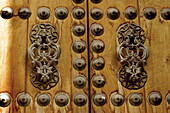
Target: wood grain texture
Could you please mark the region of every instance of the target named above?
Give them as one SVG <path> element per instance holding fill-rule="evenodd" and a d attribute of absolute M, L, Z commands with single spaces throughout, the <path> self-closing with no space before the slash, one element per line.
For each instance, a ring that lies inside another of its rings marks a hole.
<path fill-rule="evenodd" d="M 76 7 L 82 7 L 85 11 L 86 9 L 86 1 L 85 1 L 81 4 L 77 5 L 70 0 L 71 1 L 65 0 L 34 0 L 29 0 L 29 7 L 32 11 L 32 15 L 29 20 L 28 25 L 28 32 L 30 32 L 33 26 L 37 24 L 44 23 L 49 23 L 56 27 L 57 30 L 59 34 L 59 39 L 57 43 L 61 48 L 61 55 L 59 59 L 58 60 L 58 65 L 56 66 L 60 73 L 60 79 L 57 85 L 53 88 L 47 91 L 41 91 L 37 89 L 30 83 L 30 79 L 31 65 L 31 59 L 27 59 L 28 63 L 27 64 L 27 78 L 26 85 L 27 83 L 26 91 L 32 96 L 33 100 L 30 105 L 26 109 L 26 113 L 77 113 L 81 112 L 84 113 L 88 113 L 89 108 L 88 107 L 88 101 L 86 105 L 81 107 L 77 107 L 73 102 L 73 98 L 76 94 L 81 93 L 85 94 L 88 99 L 88 82 L 86 86 L 86 87 L 82 89 L 78 89 L 74 87 L 73 82 L 74 77 L 75 77 L 80 73 L 85 75 L 88 81 L 88 69 L 87 65 L 84 70 L 79 72 L 74 69 L 72 65 L 73 61 L 78 58 L 85 58 L 86 60 L 86 64 L 88 63 L 87 52 L 87 48 L 82 54 L 78 54 L 72 51 L 72 43 L 79 40 L 83 40 L 87 45 L 87 36 L 86 34 L 80 37 L 76 37 L 72 32 L 72 27 L 77 24 L 82 24 L 86 27 L 87 20 L 86 16 L 82 19 L 80 21 L 73 18 L 72 15 L 72 10 Z M 56 95 L 60 93 L 64 93 L 68 94 L 70 100 L 68 105 L 64 107 L 59 107 L 55 104 L 54 100 Z M 36 98 L 39 93 L 46 93 L 50 94 L 51 98 L 51 100 L 50 104 L 46 107 L 40 107 L 36 102 Z M 51 14 L 49 19 L 45 20 L 40 20 L 37 16 L 37 9 L 41 7 L 48 7 L 50 10 Z M 58 20 L 55 16 L 55 9 L 59 7 L 63 7 L 67 8 L 69 13 L 67 18 L 63 20 Z M 28 37 L 28 48 L 31 44 L 31 42 L 29 38 Z"/>
<path fill-rule="evenodd" d="M 0 66 L 1 64 L 0 73 L 0 92 L 5 92 L 10 94 L 12 98 L 12 102 L 9 107 L 4 108 L 0 108 L 0 113 L 24 113 L 24 108 L 21 107 L 16 104 L 16 100 L 18 93 L 25 91 L 25 70 L 26 64 L 25 66 L 26 56 L 27 32 L 27 20 L 22 20 L 17 16 L 15 16 L 8 20 L 7 20 L 0 18 L 0 35 L 1 33 L 0 40 Z M 19 8 L 27 4 L 27 0 L 23 1 L 19 0 L 12 1 L 14 0 L 1 0 L 0 3 L 0 9 L 1 9 L 8 6 L 14 9 L 14 15 L 17 15 L 18 11 Z"/>
<path fill-rule="evenodd" d="M 168 45 L 169 28 L 170 26 L 168 21 L 161 19 L 160 14 L 160 10 L 164 7 L 168 7 L 170 2 L 169 0 L 160 1 L 160 0 L 155 1 L 149 0 L 135 0 L 131 1 L 123 0 L 114 1 L 109 0 L 103 1 L 98 4 L 94 4 L 89 0 L 89 12 L 93 8 L 100 8 L 103 12 L 103 18 L 99 20 L 95 20 L 91 17 L 89 13 L 89 21 L 90 27 L 94 23 L 98 23 L 104 26 L 104 34 L 101 36 L 95 36 L 90 33 L 89 40 L 90 38 L 89 48 L 93 40 L 102 40 L 105 44 L 105 49 L 102 53 L 96 54 L 90 48 L 90 61 L 95 58 L 99 57 L 103 57 L 105 61 L 105 66 L 103 70 L 99 71 L 94 70 L 91 65 L 90 69 L 91 85 L 91 113 L 103 113 L 107 112 L 112 113 L 110 112 L 117 113 L 169 113 L 169 107 L 165 100 L 166 95 L 169 91 L 170 83 L 169 74 L 168 76 L 169 70 L 168 64 L 169 58 L 169 50 Z M 149 58 L 147 61 L 147 66 L 144 67 L 148 74 L 148 80 L 144 88 L 137 90 L 129 90 L 123 87 L 119 81 L 118 82 L 117 75 L 118 71 L 121 67 L 120 62 L 117 58 L 116 49 L 118 46 L 116 34 L 118 27 L 123 24 L 128 22 L 131 23 L 135 23 L 140 26 L 145 30 L 147 39 L 144 45 L 149 48 Z M 160 92 L 163 98 L 163 102 L 159 106 L 155 107 L 151 105 L 148 101 L 148 93 L 155 91 Z M 110 99 L 111 94 L 116 92 L 123 94 L 126 99 L 124 104 L 120 107 L 116 107 L 111 104 Z M 105 86 L 101 88 L 97 88 L 92 85 L 92 77 L 96 74 L 102 74 L 106 77 L 106 82 Z M 129 102 L 128 98 L 131 93 L 140 93 L 143 97 L 143 101 L 141 105 L 137 107 L 132 106 Z M 157 17 L 153 20 L 148 20 L 144 18 L 142 13 L 144 7 L 154 7 L 157 11 Z M 101 107 L 97 107 L 93 102 L 93 96 L 97 93 L 103 93 L 107 95 L 107 103 Z M 125 18 L 124 13 L 125 9 L 130 6 L 136 8 L 138 12 L 137 18 L 133 20 L 129 20 Z M 111 7 L 116 8 L 120 11 L 120 17 L 116 20 L 112 20 L 108 19 L 107 14 L 107 9 Z"/>
<path fill-rule="evenodd" d="M 154 2 L 151 0 L 139 0 L 138 2 L 139 6 L 140 18 L 140 26 L 145 30 L 147 38 L 146 44 L 149 48 L 149 53 L 150 55 L 148 59 L 146 69 L 148 73 L 148 80 L 146 85 L 145 86 L 145 98 L 147 99 L 150 93 L 154 91 L 161 93 L 162 97 L 162 102 L 160 105 L 156 106 L 152 106 L 148 101 L 148 99 L 146 102 L 146 112 L 149 113 L 170 113 L 170 107 L 167 103 L 166 99 L 166 95 L 170 92 L 170 78 L 169 74 L 170 68 L 170 64 L 169 60 L 170 56 L 169 39 L 170 33 L 170 21 L 164 20 L 161 16 L 161 11 L 162 9 L 170 6 L 170 0 L 165 0 L 159 1 L 161 0 L 155 0 Z M 150 21 L 145 18 L 144 17 L 142 12 L 145 7 L 151 7 L 157 10 L 157 14 L 156 18 Z"/>

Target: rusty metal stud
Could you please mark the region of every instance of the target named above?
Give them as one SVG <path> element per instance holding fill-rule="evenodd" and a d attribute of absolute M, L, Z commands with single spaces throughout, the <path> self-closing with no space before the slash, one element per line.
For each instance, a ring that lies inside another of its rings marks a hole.
<path fill-rule="evenodd" d="M 85 1 L 83 0 L 73 0 L 74 3 L 79 4 Z"/>
<path fill-rule="evenodd" d="M 49 9 L 45 7 L 42 7 L 38 9 L 37 14 L 38 17 L 43 20 L 48 19 L 50 16 L 50 10 Z"/>
<path fill-rule="evenodd" d="M 170 20 L 170 8 L 165 8 L 161 10 L 161 17 L 166 20 Z"/>
<path fill-rule="evenodd" d="M 85 48 L 86 50 L 86 43 L 82 41 L 77 41 L 73 43 L 72 47 L 73 51 L 77 53 L 81 53 L 84 52 Z"/>
<path fill-rule="evenodd" d="M 128 7 L 125 11 L 124 14 L 125 12 L 125 17 L 128 19 L 132 20 L 136 18 L 137 16 L 137 10 L 136 9 L 132 7 Z"/>
<path fill-rule="evenodd" d="M 156 10 L 153 8 L 145 8 L 143 12 L 143 13 L 145 17 L 146 18 L 150 20 L 154 19 L 156 16 Z"/>
<path fill-rule="evenodd" d="M 120 106 L 124 103 L 125 99 L 123 95 L 117 93 L 115 94 L 114 94 L 110 97 L 111 103 L 115 106 Z"/>
<path fill-rule="evenodd" d="M 107 98 L 105 94 L 101 93 L 98 93 L 94 95 L 93 100 L 94 104 L 97 106 L 102 106 L 107 102 Z"/>
<path fill-rule="evenodd" d="M 141 94 L 135 93 L 131 94 L 130 93 L 129 100 L 130 104 L 134 106 L 138 106 L 142 103 L 143 99 Z"/>
<path fill-rule="evenodd" d="M 29 94 L 23 94 L 25 93 L 21 94 L 17 97 L 17 102 L 20 106 L 25 107 L 29 105 L 31 101 L 31 98 Z"/>
<path fill-rule="evenodd" d="M 106 80 L 104 76 L 102 75 L 95 75 L 94 77 L 93 75 L 92 81 L 93 85 L 98 88 L 100 88 L 104 86 L 106 82 Z"/>
<path fill-rule="evenodd" d="M 170 104 L 170 93 L 169 93 L 166 98 L 168 104 Z"/>
<path fill-rule="evenodd" d="M 105 64 L 105 62 L 103 58 L 99 57 L 100 58 L 93 59 L 92 63 L 92 67 L 96 70 L 102 70 L 104 68 Z"/>
<path fill-rule="evenodd" d="M 74 35 L 79 36 L 80 36 L 84 35 L 85 31 L 85 26 L 83 25 L 75 25 L 72 30 Z"/>
<path fill-rule="evenodd" d="M 18 14 L 21 19 L 28 19 L 31 15 L 32 14 L 30 9 L 26 7 L 23 7 L 19 9 Z"/>
<path fill-rule="evenodd" d="M 115 20 L 119 18 L 120 14 L 119 10 L 115 8 L 109 8 L 107 11 L 107 15 L 109 19 Z"/>
<path fill-rule="evenodd" d="M 100 3 L 102 0 L 92 0 L 90 1 L 96 4 Z"/>
<path fill-rule="evenodd" d="M 78 75 L 80 76 L 76 76 L 73 81 L 73 83 L 75 87 L 80 89 L 85 87 L 87 83 L 86 77 L 82 75 Z"/>
<path fill-rule="evenodd" d="M 84 18 L 85 14 L 85 13 L 84 9 L 83 9 L 79 7 L 77 8 L 75 8 L 72 13 L 72 14 L 75 19 L 79 19 L 79 20 L 83 18 Z"/>
<path fill-rule="evenodd" d="M 38 105 L 42 106 L 42 107 L 46 106 L 50 103 L 50 99 L 51 100 L 49 95 L 47 94 L 40 94 L 39 96 L 38 94 L 37 101 Z"/>
<path fill-rule="evenodd" d="M 156 92 L 153 92 L 149 94 L 149 101 L 152 105 L 156 106 L 161 104 L 162 100 L 162 97 L 160 93 Z"/>
<path fill-rule="evenodd" d="M 84 59 L 80 58 L 77 59 L 73 62 L 73 66 L 75 70 L 81 71 L 81 70 L 85 69 L 86 65 L 86 63 Z"/>
<path fill-rule="evenodd" d="M 5 93 L 1 93 L 0 96 L 0 107 L 6 107 L 10 105 L 11 101 L 11 96 L 10 98 L 9 94 Z"/>
<path fill-rule="evenodd" d="M 1 17 L 5 19 L 10 19 L 13 15 L 13 9 L 9 7 L 6 7 L 2 9 L 1 12 Z"/>
<path fill-rule="evenodd" d="M 55 102 L 59 107 L 63 107 L 67 105 L 69 101 L 69 97 L 65 94 L 58 94 L 55 98 Z"/>
<path fill-rule="evenodd" d="M 55 11 L 55 14 L 56 18 L 61 19 L 59 20 L 64 20 L 68 15 L 68 10 L 66 8 L 62 7 L 59 8 L 58 7 Z"/>
<path fill-rule="evenodd" d="M 103 17 L 103 13 L 101 9 L 99 8 L 93 8 L 91 11 L 91 17 L 96 20 L 98 20 L 102 18 Z"/>
<path fill-rule="evenodd" d="M 78 106 L 83 106 L 87 103 L 87 99 L 86 95 L 82 94 L 77 94 L 76 96 L 75 94 L 73 101 L 74 99 L 74 104 Z"/>
<path fill-rule="evenodd" d="M 104 51 L 105 45 L 102 41 L 98 40 L 94 40 L 91 45 L 92 50 L 96 53 L 100 53 Z"/>
<path fill-rule="evenodd" d="M 91 31 L 93 35 L 98 36 L 102 35 L 104 33 L 104 29 L 102 25 L 98 24 L 93 24 L 91 27 Z"/>

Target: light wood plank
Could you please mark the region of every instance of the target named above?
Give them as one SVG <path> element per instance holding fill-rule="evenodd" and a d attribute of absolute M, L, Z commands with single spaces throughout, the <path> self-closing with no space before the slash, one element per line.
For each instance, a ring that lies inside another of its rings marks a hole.
<path fill-rule="evenodd" d="M 1 33 L 0 41 L 0 66 L 1 64 L 0 73 L 0 92 L 5 92 L 10 94 L 12 98 L 12 102 L 9 107 L 4 108 L 0 108 L 0 112 L 3 113 L 7 113 L 11 112 L 16 113 L 24 113 L 24 108 L 19 106 L 16 102 L 17 95 L 20 93 L 25 91 L 25 67 L 27 44 L 27 20 L 23 20 L 18 17 L 19 16 L 15 16 L 8 20 L 7 20 L 0 18 L 0 35 Z M 14 9 L 14 15 L 17 15 L 18 11 L 21 6 L 26 6 L 27 4 L 27 0 L 23 1 L 18 0 L 12 1 L 14 0 L 1 0 L 0 3 L 0 9 L 1 9 L 8 6 Z"/>
<path fill-rule="evenodd" d="M 169 77 L 170 68 L 169 64 L 170 64 L 169 60 L 170 52 L 169 44 L 170 28 L 170 21 L 162 19 L 162 17 L 160 16 L 162 8 L 169 7 L 170 5 L 170 0 L 155 0 L 154 2 L 151 0 L 139 0 L 140 18 L 140 24 L 144 29 L 146 33 L 147 38 L 146 42 L 146 46 L 150 47 L 149 48 L 149 53 L 150 55 L 148 60 L 147 63 L 146 69 L 148 73 L 148 79 L 147 83 L 145 87 L 145 98 L 148 99 L 148 95 L 152 92 L 155 91 L 159 92 L 162 96 L 162 102 L 160 105 L 156 106 L 151 105 L 148 101 L 147 99 L 146 103 L 147 111 L 145 112 L 152 113 L 169 113 L 170 111 L 169 106 L 166 101 L 166 96 L 170 90 L 170 75 Z M 147 20 L 143 15 L 143 9 L 147 7 L 151 7 L 157 10 L 157 15 L 155 19 L 151 20 Z"/>

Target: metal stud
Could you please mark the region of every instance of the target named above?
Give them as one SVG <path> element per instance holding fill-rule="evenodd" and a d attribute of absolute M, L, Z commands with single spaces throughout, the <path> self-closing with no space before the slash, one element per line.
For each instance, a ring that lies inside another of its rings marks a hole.
<path fill-rule="evenodd" d="M 85 31 L 85 26 L 83 25 L 75 25 L 72 30 L 74 35 L 79 36 L 80 36 L 84 35 Z"/>
<path fill-rule="evenodd" d="M 105 62 L 103 58 L 100 57 L 95 59 L 92 61 L 92 67 L 96 70 L 102 70 L 104 68 L 105 64 Z"/>
<path fill-rule="evenodd" d="M 6 107 L 10 105 L 11 101 L 11 96 L 10 98 L 9 94 L 5 93 L 1 93 L 0 96 L 0 107 Z"/>
<path fill-rule="evenodd" d="M 96 4 L 100 3 L 102 0 L 92 0 L 90 1 Z"/>
<path fill-rule="evenodd" d="M 74 96 L 74 104 L 78 106 L 83 106 L 87 103 L 87 99 L 86 95 L 82 94 L 78 94 Z"/>
<path fill-rule="evenodd" d="M 65 94 L 58 94 L 55 99 L 55 103 L 60 107 L 63 107 L 67 105 L 69 101 L 69 97 Z"/>
<path fill-rule="evenodd" d="M 102 41 L 98 40 L 94 40 L 91 45 L 92 50 L 96 53 L 100 53 L 104 51 L 105 45 Z"/>
<path fill-rule="evenodd" d="M 106 82 L 106 80 L 104 76 L 102 75 L 95 75 L 94 77 L 93 75 L 92 81 L 93 85 L 98 88 L 100 88 L 104 86 Z"/>
<path fill-rule="evenodd" d="M 115 106 L 120 106 L 124 103 L 125 99 L 123 95 L 116 93 L 117 94 L 113 94 L 110 99 L 112 104 Z"/>
<path fill-rule="evenodd" d="M 31 98 L 29 94 L 22 93 L 24 94 L 20 94 L 17 98 L 17 102 L 20 106 L 25 107 L 29 105 L 31 101 Z"/>
<path fill-rule="evenodd" d="M 128 7 L 125 11 L 125 17 L 128 19 L 132 20 L 136 18 L 137 16 L 137 10 L 136 9 L 132 7 Z"/>
<path fill-rule="evenodd" d="M 39 96 L 38 94 L 37 101 L 38 105 L 42 106 L 42 107 L 46 106 L 50 103 L 50 99 L 51 100 L 49 95 L 47 94 L 40 94 Z"/>
<path fill-rule="evenodd" d="M 13 15 L 13 9 L 9 7 L 6 7 L 2 9 L 1 12 L 1 17 L 5 19 L 10 19 Z"/>
<path fill-rule="evenodd" d="M 38 9 L 37 14 L 38 17 L 43 20 L 48 19 L 50 16 L 50 10 L 49 9 L 45 7 L 42 7 Z"/>
<path fill-rule="evenodd" d="M 58 7 L 55 11 L 55 14 L 56 18 L 61 19 L 59 20 L 64 20 L 68 15 L 68 10 L 66 8 L 62 7 L 59 8 Z"/>
<path fill-rule="evenodd" d="M 32 14 L 30 9 L 26 7 L 23 7 L 19 9 L 18 14 L 21 19 L 28 19 L 31 15 Z"/>
<path fill-rule="evenodd" d="M 169 93 L 166 98 L 168 104 L 170 104 L 170 93 Z"/>
<path fill-rule="evenodd" d="M 85 87 L 87 83 L 86 77 L 82 75 L 78 75 L 80 76 L 76 76 L 73 81 L 73 83 L 75 87 L 80 89 Z"/>
<path fill-rule="evenodd" d="M 149 101 L 152 105 L 156 106 L 161 104 L 162 100 L 162 97 L 160 93 L 156 92 L 153 92 L 149 94 Z"/>
<path fill-rule="evenodd" d="M 94 104 L 97 106 L 102 106 L 107 102 L 107 98 L 105 94 L 101 93 L 98 93 L 94 95 L 93 100 Z"/>
<path fill-rule="evenodd" d="M 80 58 L 76 59 L 73 63 L 73 65 L 74 69 L 80 71 L 85 69 L 86 65 L 86 63 L 84 59 Z"/>
<path fill-rule="evenodd" d="M 85 13 L 84 9 L 83 9 L 79 7 L 77 8 L 75 8 L 72 13 L 72 14 L 75 19 L 79 19 L 79 20 L 83 18 L 84 18 L 85 14 Z"/>
<path fill-rule="evenodd" d="M 154 19 L 156 16 L 156 10 L 153 8 L 145 8 L 143 12 L 143 13 L 145 17 L 146 18 L 150 20 Z"/>
<path fill-rule="evenodd" d="M 107 11 L 107 15 L 109 19 L 115 20 L 119 18 L 120 14 L 119 10 L 115 8 L 109 8 Z"/>
<path fill-rule="evenodd" d="M 134 106 L 138 106 L 142 103 L 143 99 L 141 94 L 135 93 L 131 94 L 130 93 L 129 100 L 130 104 Z"/>
<path fill-rule="evenodd" d="M 91 17 L 96 20 L 98 20 L 102 18 L 103 17 L 103 13 L 101 9 L 99 8 L 93 8 L 91 11 Z"/>
<path fill-rule="evenodd" d="M 86 46 L 85 42 L 81 41 L 76 41 L 78 42 L 74 42 L 72 46 L 73 51 L 77 53 L 81 53 L 84 52 L 85 48 L 86 50 Z"/>
<path fill-rule="evenodd" d="M 83 0 L 73 0 L 74 3 L 79 4 L 85 1 Z"/>
<path fill-rule="evenodd" d="M 93 24 L 91 27 L 91 31 L 93 35 L 98 36 L 102 35 L 104 33 L 104 29 L 102 25 L 98 24 Z"/>
<path fill-rule="evenodd" d="M 165 8 L 161 10 L 161 17 L 166 20 L 170 20 L 170 8 Z"/>

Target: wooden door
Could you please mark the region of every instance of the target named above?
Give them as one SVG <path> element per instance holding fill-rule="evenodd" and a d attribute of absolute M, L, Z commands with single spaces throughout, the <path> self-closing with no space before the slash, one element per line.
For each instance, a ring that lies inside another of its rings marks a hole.
<path fill-rule="evenodd" d="M 127 0 L 40 0 L 0 0 L 1 15 L 0 22 L 0 84 L 0 113 L 91 113 L 170 113 L 170 76 L 169 78 L 170 65 L 169 61 L 170 57 L 169 41 L 170 29 L 170 0 L 135 0 L 133 1 Z"/>
<path fill-rule="evenodd" d="M 169 57 L 170 51 L 168 46 L 169 42 L 168 40 L 170 28 L 170 22 L 168 19 L 162 18 L 161 13 L 164 8 L 169 8 L 170 4 L 170 0 L 131 0 L 102 0 L 100 3 L 96 2 L 92 2 L 89 0 L 89 38 L 90 58 L 91 66 L 90 64 L 91 94 L 91 112 L 98 113 L 165 113 L 170 113 L 169 105 L 166 99 L 170 89 L 169 62 Z M 145 55 L 134 60 L 144 59 L 147 64 L 143 65 L 144 71 L 142 68 L 140 69 L 142 74 L 143 80 L 138 75 L 140 72 L 136 70 L 133 63 L 133 54 L 140 55 Z M 138 54 L 137 53 L 138 49 L 134 48 L 138 41 L 142 43 L 144 51 Z M 96 19 L 95 16 L 91 16 L 96 9 L 97 8 L 99 14 L 103 13 L 102 17 Z M 145 38 L 134 41 L 135 37 L 143 37 L 145 31 Z M 129 75 L 133 76 L 136 75 L 140 78 L 138 79 L 130 79 Z M 94 25 L 98 30 L 97 34 L 93 33 Z M 93 47 L 95 42 L 98 46 L 98 52 Z M 149 95 L 152 94 L 150 98 L 154 106 L 149 101 Z M 147 47 L 149 50 L 149 55 L 147 58 Z M 141 83 L 136 82 L 136 80 L 142 80 Z M 143 75 L 146 75 L 147 72 L 147 81 Z M 139 31 L 140 36 L 136 34 Z M 148 12 L 152 12 L 149 15 Z M 146 82 L 145 85 L 142 83 Z"/>
<path fill-rule="evenodd" d="M 1 46 L 2 46 L 0 50 L 2 54 L 1 57 L 1 78 L 0 93 L 8 93 L 11 97 L 11 103 L 8 107 L 4 107 L 0 108 L 1 113 L 62 113 L 68 113 L 89 112 L 89 102 L 88 95 L 89 97 L 88 84 L 88 57 L 87 50 L 88 46 L 87 37 L 87 22 L 86 1 L 82 1 L 81 3 L 77 4 L 76 2 L 65 0 L 4 0 L 1 3 L 1 10 L 5 7 L 9 7 L 13 9 L 14 14 L 12 18 L 6 19 L 1 18 Z M 18 14 L 19 10 L 24 7 L 29 8 L 32 12 L 31 16 L 27 19 L 21 19 Z M 53 76 L 49 82 L 41 81 L 40 83 L 40 78 L 38 79 L 36 75 L 38 73 L 42 77 L 43 73 L 50 73 L 51 71 L 56 74 L 49 76 Z M 26 94 L 30 96 L 30 102 L 25 108 L 23 102 L 29 97 L 25 96 L 18 97 L 22 94 Z M 44 31 L 48 38 L 48 39 L 43 40 L 40 35 L 43 35 Z M 74 10 L 76 10 L 75 14 L 81 17 L 75 18 L 72 14 Z M 18 105 L 17 98 L 19 98 L 22 104 L 23 105 Z M 76 43 L 75 50 L 72 49 L 74 43 Z M 42 56 L 43 50 L 45 54 L 49 54 L 48 56 L 44 55 Z M 41 85 L 41 82 L 46 84 L 47 86 Z M 61 55 L 59 49 L 59 45 L 61 50 Z M 83 13 L 78 15 L 77 12 Z M 48 64 L 48 62 L 52 62 L 52 64 Z M 38 54 L 38 47 L 40 51 Z M 42 46 L 43 42 L 45 46 Z M 36 58 L 40 56 L 40 59 Z M 75 33 L 72 32 L 74 29 Z M 35 65 L 32 64 L 34 61 Z M 38 67 L 40 72 L 39 73 L 38 71 Z M 42 41 L 38 42 L 40 39 Z M 39 62 L 41 64 L 36 64 Z M 45 67 L 47 65 L 48 69 Z M 73 65 L 74 62 L 75 68 Z M 36 45 L 39 43 L 40 45 Z M 55 61 L 51 61 L 55 59 Z M 73 85 L 73 81 L 75 82 Z"/>

